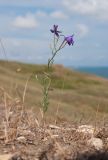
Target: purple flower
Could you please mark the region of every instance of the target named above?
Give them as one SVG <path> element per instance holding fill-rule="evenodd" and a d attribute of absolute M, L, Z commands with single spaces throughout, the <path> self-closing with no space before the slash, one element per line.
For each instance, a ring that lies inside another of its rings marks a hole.
<path fill-rule="evenodd" d="M 63 39 L 69 44 L 67 45 L 69 45 L 73 44 L 72 45 L 74 44 L 73 36 L 74 36 L 73 34 L 72 36 L 68 36 Z"/>
<path fill-rule="evenodd" d="M 59 25 L 53 25 L 53 29 L 50 29 L 50 31 L 56 35 L 58 37 L 59 37 L 59 33 L 60 33 L 62 32 L 57 30 L 58 26 Z"/>

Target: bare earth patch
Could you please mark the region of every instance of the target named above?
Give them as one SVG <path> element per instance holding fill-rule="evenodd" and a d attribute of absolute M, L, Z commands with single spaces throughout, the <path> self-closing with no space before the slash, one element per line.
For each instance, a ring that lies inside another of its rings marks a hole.
<path fill-rule="evenodd" d="M 108 160 L 108 129 L 107 125 L 102 127 L 97 127 L 85 125 L 80 126 L 78 125 L 66 123 L 53 125 L 52 124 L 48 124 L 38 123 L 38 121 L 32 111 L 28 110 L 23 110 L 22 112 L 22 107 L 19 105 L 14 104 L 8 107 L 1 104 L 0 107 L 0 160 Z"/>

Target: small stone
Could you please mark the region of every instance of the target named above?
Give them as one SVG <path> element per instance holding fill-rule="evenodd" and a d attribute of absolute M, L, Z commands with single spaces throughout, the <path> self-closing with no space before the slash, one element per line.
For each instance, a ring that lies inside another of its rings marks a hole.
<path fill-rule="evenodd" d="M 90 125 L 81 125 L 81 127 L 80 125 L 76 131 L 80 133 L 84 133 L 84 134 L 93 136 L 94 135 L 94 131 L 95 131 L 94 127 Z"/>
<path fill-rule="evenodd" d="M 21 136 L 17 138 L 17 141 L 23 143 L 27 142 L 26 141 L 26 138 L 23 136 Z"/>
<path fill-rule="evenodd" d="M 103 149 L 103 142 L 100 138 L 96 138 L 92 137 L 92 138 L 88 140 L 88 145 L 95 147 L 95 149 L 99 150 L 102 149 Z"/>
<path fill-rule="evenodd" d="M 61 129 L 61 128 L 55 125 L 49 125 L 49 128 L 54 129 Z"/>

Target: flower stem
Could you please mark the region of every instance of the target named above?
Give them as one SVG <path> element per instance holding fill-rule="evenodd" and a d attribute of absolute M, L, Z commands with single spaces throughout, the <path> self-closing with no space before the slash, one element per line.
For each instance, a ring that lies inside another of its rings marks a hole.
<path fill-rule="evenodd" d="M 58 51 L 65 47 L 65 46 L 67 42 L 64 40 L 63 41 L 59 47 L 60 48 L 56 49 L 55 42 L 55 40 L 54 41 L 54 46 L 55 52 L 51 52 L 53 53 L 51 59 L 48 60 L 48 70 L 49 70 L 51 62 L 52 62 Z M 55 39 L 55 37 L 53 38 Z"/>

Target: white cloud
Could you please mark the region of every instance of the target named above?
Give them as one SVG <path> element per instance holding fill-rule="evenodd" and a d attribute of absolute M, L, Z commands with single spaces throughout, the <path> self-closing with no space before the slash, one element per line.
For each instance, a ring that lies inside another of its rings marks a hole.
<path fill-rule="evenodd" d="M 48 50 L 47 45 L 48 47 L 48 41 L 31 39 L 14 38 L 9 37 L 7 38 L 3 38 L 2 41 L 4 45 L 6 51 L 6 55 L 8 60 L 19 60 L 28 62 L 43 63 L 46 61 L 47 63 L 48 55 Z M 6 59 L 4 58 L 6 57 L 2 54 L 1 56 L 0 54 L 0 58 Z M 1 46 L 0 48 L 1 50 Z M 43 58 L 40 58 L 41 57 Z"/>
<path fill-rule="evenodd" d="M 78 35 L 78 37 L 83 37 L 87 35 L 89 31 L 89 29 L 87 25 L 83 24 L 77 24 L 76 27 L 76 31 Z"/>
<path fill-rule="evenodd" d="M 73 12 L 74 12 L 85 15 L 92 15 L 98 18 L 104 19 L 108 19 L 108 0 L 63 0 L 63 3 L 65 7 Z"/>
<path fill-rule="evenodd" d="M 36 13 L 36 16 L 39 17 L 46 17 L 47 15 L 47 13 L 40 10 L 39 9 Z"/>
<path fill-rule="evenodd" d="M 52 17 L 58 19 L 67 19 L 69 17 L 61 11 L 56 11 L 54 12 L 53 12 L 49 15 Z"/>
<path fill-rule="evenodd" d="M 36 19 L 34 15 L 32 14 L 27 14 L 24 16 L 17 16 L 14 21 L 13 24 L 15 27 L 20 28 L 24 28 L 29 29 L 36 28 L 38 25 L 39 24 Z"/>
<path fill-rule="evenodd" d="M 69 8 L 70 10 L 78 12 L 84 14 L 89 13 L 93 13 L 95 11 L 95 7 L 96 3 L 95 0 L 85 0 L 87 1 L 81 0 L 64 0 L 64 4 L 67 8 L 68 6 L 68 10 Z"/>

